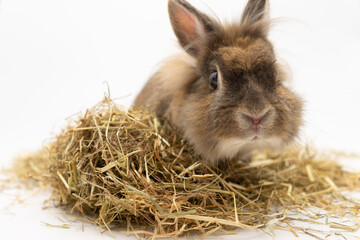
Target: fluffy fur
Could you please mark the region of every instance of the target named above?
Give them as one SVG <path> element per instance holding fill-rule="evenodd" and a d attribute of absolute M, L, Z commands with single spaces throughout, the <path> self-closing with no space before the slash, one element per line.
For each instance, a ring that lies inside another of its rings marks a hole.
<path fill-rule="evenodd" d="M 166 61 L 160 69 L 152 76 L 138 96 L 135 102 L 135 106 L 144 105 L 151 105 L 158 115 L 167 117 L 178 129 L 186 139 L 206 161 L 214 163 L 219 161 L 239 159 L 243 158 L 255 149 L 266 148 L 280 148 L 289 143 L 297 136 L 302 120 L 302 100 L 283 83 L 287 80 L 282 68 L 278 62 L 274 53 L 273 47 L 267 37 L 269 28 L 268 1 L 264 0 L 249 0 L 243 14 L 241 21 L 223 25 L 196 9 L 184 0 L 169 0 L 169 13 L 172 26 L 180 44 L 184 48 L 184 53 L 173 57 Z M 218 71 L 218 89 L 213 89 L 209 83 L 209 76 L 213 71 Z M 254 124 L 254 119 L 260 120 L 260 124 Z"/>

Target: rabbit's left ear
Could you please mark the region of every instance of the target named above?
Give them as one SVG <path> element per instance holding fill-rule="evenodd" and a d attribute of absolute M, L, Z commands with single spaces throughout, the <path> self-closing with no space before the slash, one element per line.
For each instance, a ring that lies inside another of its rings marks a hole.
<path fill-rule="evenodd" d="M 253 34 L 258 34 L 263 36 L 267 36 L 269 29 L 269 21 L 270 17 L 269 12 L 269 1 L 267 0 L 248 0 L 248 2 L 243 12 L 241 23 L 241 25 L 248 28 L 254 30 Z"/>
<path fill-rule="evenodd" d="M 169 14 L 172 26 L 181 46 L 192 56 L 197 56 L 205 46 L 204 47 L 204 42 L 208 34 L 216 30 L 216 23 L 209 17 L 195 8 L 186 1 L 184 0 L 169 0 L 168 5 Z"/>

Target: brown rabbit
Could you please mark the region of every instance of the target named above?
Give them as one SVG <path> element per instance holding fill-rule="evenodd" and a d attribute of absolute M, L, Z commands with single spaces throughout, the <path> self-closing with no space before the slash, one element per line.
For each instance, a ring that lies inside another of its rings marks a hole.
<path fill-rule="evenodd" d="M 302 100 L 284 84 L 287 79 L 283 70 L 277 60 L 272 45 L 267 37 L 269 28 L 268 1 L 264 0 L 249 0 L 243 14 L 241 21 L 228 24 L 222 24 L 196 9 L 185 0 L 169 0 L 168 5 L 171 24 L 180 44 L 185 51 L 181 54 L 166 60 L 162 67 L 154 74 L 137 97 L 134 106 L 145 105 L 151 105 L 159 116 L 165 116 L 181 133 L 184 137 L 206 161 L 213 163 L 220 161 L 241 159 L 255 149 L 279 149 L 289 143 L 297 136 L 302 120 Z"/>

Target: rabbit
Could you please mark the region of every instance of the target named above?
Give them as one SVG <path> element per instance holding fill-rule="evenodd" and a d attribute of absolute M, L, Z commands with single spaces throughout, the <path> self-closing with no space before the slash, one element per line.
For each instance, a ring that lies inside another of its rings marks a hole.
<path fill-rule="evenodd" d="M 280 150 L 297 138 L 303 119 L 303 100 L 287 86 L 288 78 L 285 70 L 279 62 L 275 54 L 272 43 L 267 39 L 270 25 L 269 10 L 269 4 L 267 0 L 248 0 L 240 21 L 224 24 L 201 12 L 184 0 L 168 0 L 168 9 L 172 27 L 182 49 L 182 53 L 171 57 L 164 62 L 160 68 L 149 80 L 133 102 L 135 107 L 147 105 L 159 116 L 167 118 L 189 144 L 191 144 L 204 161 L 214 164 L 229 161 L 246 159 L 255 150 Z"/>

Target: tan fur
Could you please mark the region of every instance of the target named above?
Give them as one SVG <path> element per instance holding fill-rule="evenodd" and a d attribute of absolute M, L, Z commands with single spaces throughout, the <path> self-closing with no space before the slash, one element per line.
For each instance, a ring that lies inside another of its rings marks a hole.
<path fill-rule="evenodd" d="M 266 148 L 271 149 L 280 148 L 291 142 L 297 135 L 302 122 L 302 100 L 285 85 L 287 75 L 282 65 L 278 63 L 272 45 L 267 38 L 269 26 L 269 20 L 264 13 L 268 5 L 266 0 L 249 0 L 241 22 L 223 25 L 200 12 L 184 0 L 169 0 L 169 11 L 172 25 L 181 45 L 186 52 L 168 59 L 150 79 L 138 96 L 135 102 L 135 106 L 144 105 L 150 105 L 160 117 L 165 115 L 184 137 L 206 161 L 214 163 L 225 160 L 244 159 L 254 150 Z M 218 72 L 218 86 L 216 90 L 209 85 L 209 76 L 214 70 Z M 252 120 L 256 118 L 261 119 L 261 123 L 255 126 Z M 188 22 L 177 17 L 185 15 L 190 18 Z M 196 32 L 188 25 L 196 22 Z"/>
<path fill-rule="evenodd" d="M 181 53 L 173 56 L 169 58 L 163 63 L 158 71 L 151 77 L 142 90 L 138 95 L 135 101 L 135 106 L 144 105 L 150 105 L 157 113 L 161 115 L 165 114 L 166 110 L 174 99 L 174 95 L 178 95 L 181 94 L 181 89 L 184 89 L 196 76 L 196 62 L 194 58 L 185 53 Z M 169 101 L 165 103 L 161 104 L 161 102 L 166 99 L 169 99 Z"/>

